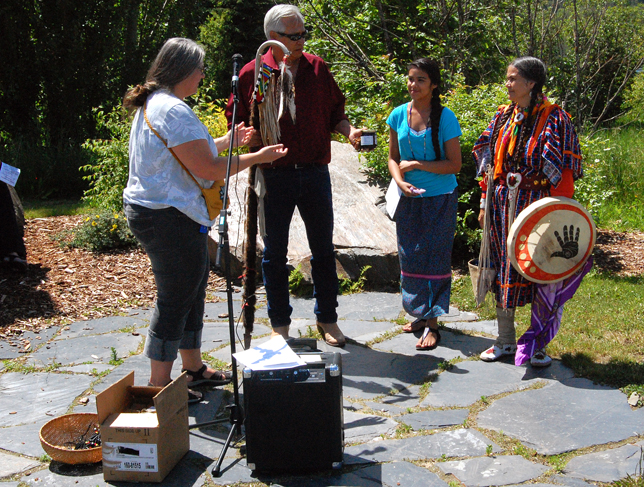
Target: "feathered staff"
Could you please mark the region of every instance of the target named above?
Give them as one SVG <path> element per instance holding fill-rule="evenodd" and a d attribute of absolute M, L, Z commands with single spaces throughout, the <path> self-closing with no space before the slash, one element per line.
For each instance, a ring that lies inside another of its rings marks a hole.
<path fill-rule="evenodd" d="M 287 109 L 294 124 L 296 119 L 295 108 L 295 95 L 293 78 L 285 60 L 291 54 L 284 44 L 274 40 L 270 40 L 263 43 L 257 51 L 255 62 L 255 86 L 251 101 L 251 125 L 259 130 L 264 145 L 273 145 L 279 143 L 280 137 L 279 121 Z M 246 240 L 244 254 L 246 268 L 243 280 L 243 300 L 245 304 L 242 313 L 244 328 L 244 347 L 249 349 L 253 330 L 256 301 L 256 285 L 257 273 L 256 269 L 257 255 L 256 243 L 257 239 L 257 230 L 258 204 L 263 204 L 261 199 L 263 188 L 261 173 L 257 173 L 257 166 L 252 166 L 249 171 L 248 187 L 254 189 L 247 194 Z M 275 70 L 261 61 L 262 53 L 270 46 L 278 47 L 285 54 L 279 65 L 279 69 Z M 259 222 L 264 236 L 263 219 Z M 263 214 L 260 207 L 259 213 Z"/>
<path fill-rule="evenodd" d="M 259 47 L 255 60 L 255 86 L 251 103 L 252 118 L 251 122 L 254 127 L 259 128 L 264 145 L 273 145 L 279 143 L 280 137 L 279 121 L 287 108 L 294 124 L 296 120 L 295 105 L 295 94 L 293 78 L 286 61 L 290 52 L 280 41 L 268 40 Z M 261 62 L 261 57 L 265 49 L 272 46 L 281 49 L 284 55 L 276 70 Z"/>

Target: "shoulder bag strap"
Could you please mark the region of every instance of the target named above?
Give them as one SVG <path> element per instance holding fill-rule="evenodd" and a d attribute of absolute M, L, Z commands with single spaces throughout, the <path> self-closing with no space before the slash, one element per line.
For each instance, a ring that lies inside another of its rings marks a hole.
<path fill-rule="evenodd" d="M 167 143 L 153 127 L 150 122 L 148 117 L 146 109 L 147 101 L 143 107 L 144 111 L 144 116 L 145 120 L 149 127 L 152 131 L 163 143 L 166 147 L 171 153 L 175 159 L 190 176 L 200 189 L 202 189 L 201 186 L 193 175 L 180 160 L 172 149 L 172 148 L 168 147 Z"/>

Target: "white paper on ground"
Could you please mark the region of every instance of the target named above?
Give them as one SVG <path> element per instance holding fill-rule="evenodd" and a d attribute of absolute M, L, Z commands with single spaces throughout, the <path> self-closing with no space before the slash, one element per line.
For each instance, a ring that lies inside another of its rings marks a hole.
<path fill-rule="evenodd" d="M 402 194 L 401 190 L 396 183 L 395 179 L 392 178 L 388 189 L 385 197 L 386 203 L 386 209 L 389 216 L 393 219 L 399 202 Z"/>
<path fill-rule="evenodd" d="M 288 345 L 282 336 L 276 336 L 271 339 L 261 344 L 244 351 L 233 354 L 236 360 L 245 366 L 255 371 L 262 370 L 274 370 L 279 369 L 292 368 L 306 364 Z"/>

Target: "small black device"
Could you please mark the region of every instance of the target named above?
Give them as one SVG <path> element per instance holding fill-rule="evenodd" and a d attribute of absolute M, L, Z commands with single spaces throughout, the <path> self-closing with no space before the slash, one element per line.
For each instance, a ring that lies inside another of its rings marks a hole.
<path fill-rule="evenodd" d="M 363 150 L 369 150 L 373 149 L 377 146 L 376 131 L 371 131 L 364 130 L 362 131 L 360 148 Z"/>
<path fill-rule="evenodd" d="M 318 470 L 341 468 L 343 460 L 344 425 L 343 421 L 341 355 L 337 352 L 299 352 L 298 356 L 307 364 L 287 369 L 254 371 L 244 368 L 243 379 L 247 465 L 250 469 L 258 472 Z"/>

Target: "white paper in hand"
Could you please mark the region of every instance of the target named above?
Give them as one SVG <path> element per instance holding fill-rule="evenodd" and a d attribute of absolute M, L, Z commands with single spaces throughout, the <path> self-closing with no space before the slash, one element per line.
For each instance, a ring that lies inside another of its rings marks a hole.
<path fill-rule="evenodd" d="M 392 178 L 391 182 L 387 191 L 385 199 L 386 201 L 386 209 L 388 214 L 391 219 L 393 219 L 399 202 L 402 194 L 401 190 L 396 183 L 395 179 Z"/>

